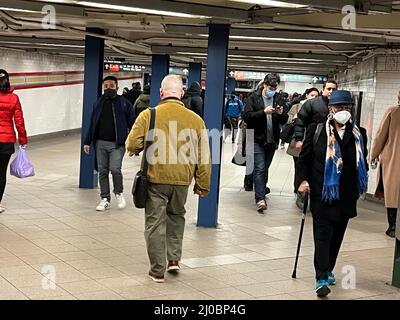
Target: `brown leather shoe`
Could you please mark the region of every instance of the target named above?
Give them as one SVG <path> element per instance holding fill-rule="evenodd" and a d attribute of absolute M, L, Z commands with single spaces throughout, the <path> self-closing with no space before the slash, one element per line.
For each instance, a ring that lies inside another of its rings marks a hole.
<path fill-rule="evenodd" d="M 180 268 L 178 261 L 172 260 L 170 261 L 168 261 L 167 271 L 170 272 L 177 272 L 181 269 Z"/>

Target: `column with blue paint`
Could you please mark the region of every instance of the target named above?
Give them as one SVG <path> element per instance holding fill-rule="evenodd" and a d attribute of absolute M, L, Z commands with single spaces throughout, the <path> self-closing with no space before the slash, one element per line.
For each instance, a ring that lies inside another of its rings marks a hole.
<path fill-rule="evenodd" d="M 189 73 L 188 77 L 187 88 L 189 88 L 192 83 L 196 81 L 201 85 L 202 71 L 202 63 L 189 63 Z"/>
<path fill-rule="evenodd" d="M 102 83 L 104 64 L 104 39 L 86 35 L 85 44 L 84 84 L 83 93 L 83 108 L 82 123 L 81 146 L 80 172 L 79 185 L 80 188 L 93 188 L 97 186 L 97 172 L 95 172 L 95 157 L 93 147 L 92 145 L 90 155 L 86 155 L 83 151 L 83 141 L 85 135 L 89 129 L 91 116 L 94 104 L 101 95 L 102 93 Z M 96 28 L 87 28 L 88 32 L 104 35 L 104 30 Z"/>
<path fill-rule="evenodd" d="M 169 55 L 159 54 L 154 54 L 152 57 L 151 85 L 150 96 L 150 105 L 153 107 L 159 103 L 160 99 L 160 91 L 161 83 L 164 77 L 169 74 Z"/>
<path fill-rule="evenodd" d="M 223 113 L 225 90 L 227 62 L 228 47 L 229 41 L 229 25 L 221 25 L 211 24 L 209 27 L 208 50 L 207 68 L 206 75 L 206 87 L 204 109 L 204 119 L 208 129 L 220 132 L 222 131 Z M 218 212 L 220 179 L 222 140 L 222 136 L 220 135 L 216 138 L 210 139 L 210 143 L 213 165 L 212 164 L 211 187 L 209 195 L 199 199 L 198 217 L 197 226 L 216 228 L 218 221 Z"/>

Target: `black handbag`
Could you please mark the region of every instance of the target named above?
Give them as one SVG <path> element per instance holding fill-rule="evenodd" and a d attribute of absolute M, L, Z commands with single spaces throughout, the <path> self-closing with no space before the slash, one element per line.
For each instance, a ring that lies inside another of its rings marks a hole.
<path fill-rule="evenodd" d="M 283 142 L 288 143 L 290 143 L 293 137 L 295 124 L 293 122 L 284 125 L 280 134 L 280 138 Z"/>
<path fill-rule="evenodd" d="M 145 208 L 148 195 L 148 179 L 147 181 L 148 162 L 146 152 L 148 148 L 153 142 L 154 137 L 150 137 L 150 134 L 154 132 L 155 119 L 156 113 L 155 108 L 150 108 L 151 113 L 150 118 L 150 124 L 148 134 L 143 152 L 143 162 L 142 169 L 137 172 L 134 179 L 132 190 L 133 201 L 136 208 L 141 208 L 139 209 Z"/>

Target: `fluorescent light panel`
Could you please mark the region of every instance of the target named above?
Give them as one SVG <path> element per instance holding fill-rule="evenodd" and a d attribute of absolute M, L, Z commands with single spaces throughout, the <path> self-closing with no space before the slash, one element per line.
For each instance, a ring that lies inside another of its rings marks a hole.
<path fill-rule="evenodd" d="M 303 8 L 308 6 L 299 4 L 286 2 L 282 1 L 264 0 L 232 0 L 230 1 L 245 3 L 253 4 L 257 5 L 261 5 L 277 7 L 284 8 Z"/>
<path fill-rule="evenodd" d="M 17 12 L 32 13 L 36 13 L 40 11 L 35 11 L 31 10 L 21 9 L 5 7 L 0 7 L 0 10 L 7 11 Z"/>
<path fill-rule="evenodd" d="M 149 9 L 135 7 L 116 5 L 107 4 L 90 2 L 84 1 L 78 1 L 79 5 L 97 8 L 114 10 L 119 11 L 123 11 L 140 13 L 144 13 L 157 15 L 170 16 L 186 18 L 193 18 L 208 19 L 212 17 L 208 16 L 205 16 L 188 14 L 184 13 L 168 11 Z"/>

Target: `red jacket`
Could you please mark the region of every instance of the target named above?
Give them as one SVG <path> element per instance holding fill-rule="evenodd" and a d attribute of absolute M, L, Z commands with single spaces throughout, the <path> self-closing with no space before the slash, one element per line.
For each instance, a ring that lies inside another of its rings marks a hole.
<path fill-rule="evenodd" d="M 26 133 L 22 109 L 19 99 L 17 95 L 13 93 L 13 88 L 8 91 L 4 92 L 0 90 L 0 143 L 16 143 L 16 134 L 14 128 L 14 122 L 16 128 L 18 132 L 18 141 L 21 146 L 27 144 L 27 133 Z"/>

